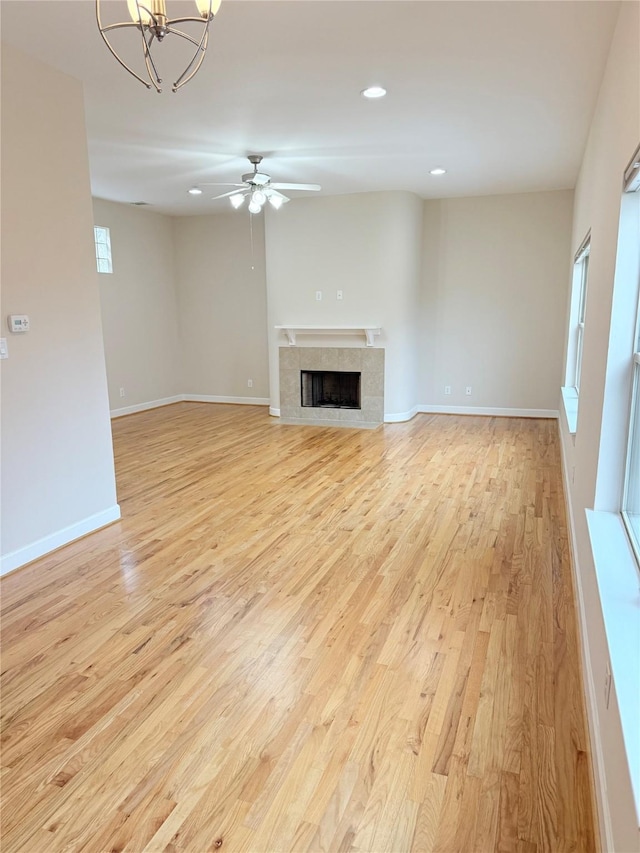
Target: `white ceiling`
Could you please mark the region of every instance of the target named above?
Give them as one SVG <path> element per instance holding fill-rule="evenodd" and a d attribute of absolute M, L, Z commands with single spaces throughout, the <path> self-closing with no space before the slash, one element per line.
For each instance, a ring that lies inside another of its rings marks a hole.
<path fill-rule="evenodd" d="M 384 190 L 411 190 L 426 198 L 525 192 L 574 186 L 619 6 L 609 0 L 589 2 L 530 0 L 259 0 L 225 0 L 212 26 L 210 47 L 199 74 L 178 93 L 147 91 L 121 68 L 108 53 L 96 28 L 94 0 L 1 0 L 2 39 L 84 82 L 93 194 L 121 202 L 147 201 L 159 212 L 183 215 L 228 210 L 228 200 L 212 202 L 213 188 L 198 198 L 187 194 L 188 187 L 206 181 L 235 181 L 248 170 L 247 153 L 265 154 L 263 168 L 275 181 L 320 183 L 326 195 Z M 173 75 L 171 38 L 163 42 L 157 55 L 167 79 Z M 366 101 L 358 93 L 371 83 L 385 85 L 389 95 L 380 101 Z M 125 0 L 111 0 L 117 17 L 126 20 Z M 168 0 L 169 11 L 191 9 L 187 0 Z M 436 179 L 427 172 L 435 166 L 445 166 L 447 174 Z"/>

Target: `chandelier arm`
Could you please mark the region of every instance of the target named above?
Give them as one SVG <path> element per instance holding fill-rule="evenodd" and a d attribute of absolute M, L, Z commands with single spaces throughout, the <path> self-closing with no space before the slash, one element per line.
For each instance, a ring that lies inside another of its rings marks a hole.
<path fill-rule="evenodd" d="M 100 34 L 108 49 L 121 66 L 136 79 L 144 85 L 148 89 L 152 88 L 151 84 L 147 82 L 142 78 L 122 60 L 110 43 L 105 34 L 108 30 L 124 26 L 129 26 L 129 24 L 123 24 L 110 26 L 106 28 L 102 27 L 100 15 L 100 0 L 96 0 L 96 15 Z"/>
<path fill-rule="evenodd" d="M 125 28 L 129 28 L 133 27 L 140 30 L 139 24 L 136 22 L 130 21 L 128 22 L 123 22 L 111 24 L 100 29 L 101 33 L 105 33 L 116 29 Z"/>
<path fill-rule="evenodd" d="M 162 91 L 160 87 L 162 80 L 159 75 L 157 70 L 150 50 L 154 39 L 154 34 L 151 30 L 148 43 L 142 31 L 143 49 L 143 53 L 148 75 L 155 88 L 158 93 Z"/>
<path fill-rule="evenodd" d="M 172 91 L 177 92 L 179 88 L 189 82 L 198 71 L 204 59 L 208 45 L 208 41 L 210 18 L 206 23 L 200 42 L 197 45 L 196 50 L 190 62 L 180 76 L 173 85 Z M 185 38 L 195 44 L 194 40 L 178 30 L 170 30 L 174 33 Z"/>
<path fill-rule="evenodd" d="M 199 17 L 187 16 L 189 17 L 184 17 L 172 19 L 167 19 L 166 23 L 168 27 L 186 22 L 191 23 L 206 24 L 207 19 L 203 17 Z M 212 15 L 208 20 L 211 20 L 215 17 Z"/>
<path fill-rule="evenodd" d="M 138 0 L 136 0 L 136 6 L 138 10 L 138 22 L 135 24 L 142 27 L 150 25 L 146 24 L 143 24 L 142 19 L 140 12 L 141 9 L 148 13 L 152 21 L 154 26 L 158 26 L 159 21 L 151 9 L 144 5 Z"/>
<path fill-rule="evenodd" d="M 203 38 L 199 39 L 199 40 L 180 30 L 175 29 L 167 24 L 167 33 L 174 34 L 190 42 L 198 48 L 198 50 L 202 49 L 202 46 L 204 38 L 207 34 L 206 29 L 203 35 Z"/>

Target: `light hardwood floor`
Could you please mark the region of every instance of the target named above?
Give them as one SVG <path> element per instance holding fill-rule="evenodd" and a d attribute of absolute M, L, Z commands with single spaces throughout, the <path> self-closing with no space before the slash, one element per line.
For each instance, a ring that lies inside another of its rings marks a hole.
<path fill-rule="evenodd" d="M 596 848 L 556 423 L 552 421 L 420 415 L 410 422 L 365 431 L 281 425 L 261 408 L 185 403 L 116 420 L 113 426 L 122 520 L 2 580 L 3 853 L 55 853 L 59 851 L 253 851 L 259 853 L 298 851 L 589 852 Z"/>

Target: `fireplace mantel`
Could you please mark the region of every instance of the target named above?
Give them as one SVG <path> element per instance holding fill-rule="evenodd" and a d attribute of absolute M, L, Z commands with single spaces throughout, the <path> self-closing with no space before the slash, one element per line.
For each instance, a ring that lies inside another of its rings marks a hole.
<path fill-rule="evenodd" d="M 277 325 L 274 329 L 284 331 L 287 336 L 290 347 L 296 345 L 296 335 L 329 335 L 364 334 L 366 341 L 366 346 L 370 347 L 374 345 L 374 336 L 379 336 L 381 332 L 381 327 L 363 325 L 359 326 L 325 325 Z"/>

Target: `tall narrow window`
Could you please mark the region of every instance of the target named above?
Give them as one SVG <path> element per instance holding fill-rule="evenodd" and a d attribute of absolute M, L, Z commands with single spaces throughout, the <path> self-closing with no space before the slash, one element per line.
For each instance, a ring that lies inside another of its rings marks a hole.
<path fill-rule="evenodd" d="M 571 366 L 572 372 L 568 384 L 575 388 L 577 393 L 579 393 L 583 351 L 585 320 L 590 244 L 588 236 L 577 253 L 574 265 L 574 287 L 577 291 L 577 310 L 573 327 L 573 357 Z"/>
<path fill-rule="evenodd" d="M 108 227 L 95 226 L 94 231 L 96 255 L 97 269 L 98 273 L 113 273 L 110 238 L 110 232 Z"/>
<path fill-rule="evenodd" d="M 625 193 L 634 193 L 636 203 L 630 208 L 633 213 L 633 222 L 629 235 L 630 249 L 634 256 L 635 263 L 630 264 L 629 271 L 636 281 L 636 299 L 638 304 L 633 349 L 631 356 L 632 388 L 629 421 L 629 434 L 622 505 L 622 516 L 640 567 L 640 146 L 625 173 Z"/>
<path fill-rule="evenodd" d="M 575 256 L 573 270 L 569 319 L 565 382 L 562 391 L 563 404 L 568 426 L 570 433 L 575 435 L 577 429 L 579 394 L 582 366 L 586 310 L 590 249 L 590 231 L 581 244 Z"/>

